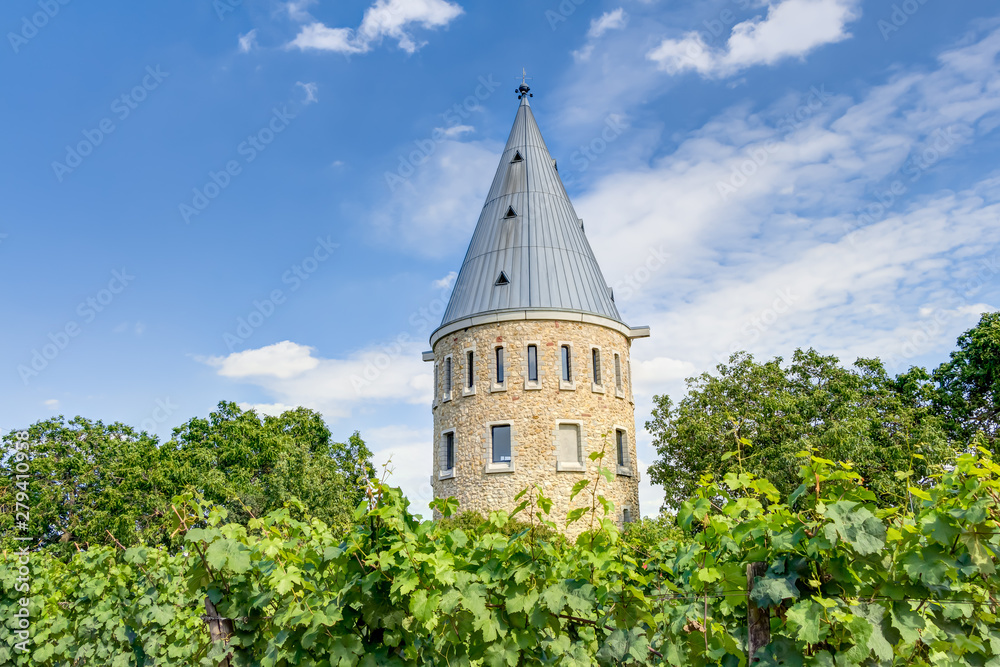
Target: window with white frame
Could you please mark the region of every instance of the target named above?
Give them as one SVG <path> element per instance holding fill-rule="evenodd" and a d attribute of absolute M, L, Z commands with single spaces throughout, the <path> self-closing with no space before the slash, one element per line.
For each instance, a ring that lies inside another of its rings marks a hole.
<path fill-rule="evenodd" d="M 511 440 L 511 426 L 508 424 L 500 424 L 491 426 L 492 454 L 492 463 L 509 463 L 512 461 Z"/>
<path fill-rule="evenodd" d="M 472 389 L 475 385 L 474 362 L 474 358 L 475 354 L 473 350 L 468 350 L 466 354 L 466 373 L 467 381 L 466 385 L 467 389 Z"/>
<path fill-rule="evenodd" d="M 629 457 L 629 442 L 627 432 L 624 428 L 615 428 L 616 455 L 617 474 L 631 475 L 631 471 Z"/>
<path fill-rule="evenodd" d="M 444 400 L 446 401 L 452 399 L 452 358 L 450 355 L 445 357 L 444 364 Z"/>
<path fill-rule="evenodd" d="M 561 380 L 566 383 L 572 383 L 572 354 L 571 347 L 565 344 L 560 347 L 561 363 Z"/>
<path fill-rule="evenodd" d="M 538 350 L 537 345 L 531 344 L 527 346 L 527 380 L 530 382 L 538 382 Z"/>
<path fill-rule="evenodd" d="M 498 346 L 495 350 L 495 372 L 496 384 L 503 385 L 505 381 L 505 372 L 504 347 Z"/>
<path fill-rule="evenodd" d="M 614 356 L 615 384 L 616 388 L 616 392 L 619 396 L 623 394 L 623 383 L 621 361 L 620 355 L 616 352 Z"/>
<path fill-rule="evenodd" d="M 455 462 L 455 432 L 452 430 L 442 433 L 441 454 L 441 470 L 446 471 L 453 470 Z"/>
<path fill-rule="evenodd" d="M 592 357 L 593 383 L 596 385 L 602 385 L 601 368 L 601 360 L 600 349 L 595 347 L 596 348 L 592 348 Z"/>
<path fill-rule="evenodd" d="M 583 459 L 583 448 L 581 428 L 580 423 L 558 423 L 556 433 L 557 471 L 580 471 L 584 470 Z"/>

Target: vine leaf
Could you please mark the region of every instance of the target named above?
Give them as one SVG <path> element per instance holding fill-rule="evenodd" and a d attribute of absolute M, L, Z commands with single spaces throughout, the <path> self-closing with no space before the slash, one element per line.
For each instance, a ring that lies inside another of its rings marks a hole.
<path fill-rule="evenodd" d="M 853 501 L 837 501 L 827 506 L 826 515 L 831 522 L 824 527 L 824 534 L 830 541 L 835 543 L 838 537 L 852 546 L 859 555 L 869 555 L 879 552 L 885 544 L 886 530 L 884 525 L 866 508 Z"/>

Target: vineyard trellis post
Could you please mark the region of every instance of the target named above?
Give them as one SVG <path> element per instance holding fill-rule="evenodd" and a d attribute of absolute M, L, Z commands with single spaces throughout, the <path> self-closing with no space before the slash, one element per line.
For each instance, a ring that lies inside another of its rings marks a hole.
<path fill-rule="evenodd" d="M 220 617 L 216 608 L 209 597 L 205 597 L 205 604 L 206 614 L 205 619 L 209 626 L 210 635 L 213 642 L 223 642 L 226 646 L 234 631 L 233 623 L 231 619 L 224 618 Z M 220 667 L 231 667 L 231 654 L 230 652 L 220 664 Z"/>
<path fill-rule="evenodd" d="M 769 643 L 770 637 L 770 616 L 767 608 L 760 608 L 754 601 L 751 594 L 753 589 L 755 578 L 766 574 L 768 567 L 766 563 L 759 562 L 747 564 L 747 604 L 748 642 L 747 661 L 748 665 L 752 665 L 759 661 L 755 654 Z"/>

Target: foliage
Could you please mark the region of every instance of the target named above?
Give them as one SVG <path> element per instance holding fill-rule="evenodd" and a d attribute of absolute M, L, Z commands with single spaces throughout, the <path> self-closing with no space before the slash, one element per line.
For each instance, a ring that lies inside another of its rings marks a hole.
<path fill-rule="evenodd" d="M 745 666 L 746 568 L 751 562 L 767 564 L 749 597 L 771 614 L 771 641 L 760 656 L 762 665 L 1000 665 L 1000 624 L 994 592 L 1000 588 L 996 565 L 1000 547 L 1000 467 L 984 452 L 962 454 L 953 467 L 922 488 L 911 487 L 911 503 L 882 508 L 851 466 L 809 456 L 798 472 L 799 486 L 784 500 L 771 482 L 737 469 L 718 481 L 705 479 L 676 515 L 683 539 L 658 542 L 642 560 L 621 537 L 598 490 L 602 476 L 578 484 L 575 497 L 590 501 L 570 515 L 590 528 L 572 544 L 538 538 L 538 526 L 556 527 L 548 515 L 552 503 L 536 488 L 522 491 L 515 513 L 493 512 L 486 528 L 465 531 L 445 521 L 417 522 L 399 491 L 373 482 L 346 539 L 320 520 L 296 520 L 297 508 L 280 509 L 244 525 L 226 522 L 226 511 L 189 496 L 175 498 L 175 522 L 188 548 L 174 557 L 159 549 L 94 547 L 65 566 L 46 553 L 35 554 L 30 604 L 36 641 L 30 654 L 11 653 L 16 565 L 6 552 L 0 592 L 0 665 L 113 664 L 215 664 L 230 651 L 234 665 L 286 666 L 411 665 L 638 665 Z M 210 645 L 207 630 L 193 631 L 205 595 L 236 625 L 230 646 Z M 445 517 L 453 515 L 458 503 L 441 499 L 432 504 Z M 510 537 L 500 532 L 514 518 L 528 525 Z"/>
<path fill-rule="evenodd" d="M 688 393 L 676 406 L 667 395 L 654 397 L 654 411 L 645 428 L 653 435 L 659 458 L 648 468 L 651 481 L 666 488 L 665 506 L 675 507 L 694 492 L 703 474 L 722 476 L 741 467 L 772 482 L 783 496 L 796 488 L 801 451 L 811 451 L 824 458 L 851 461 L 884 506 L 897 503 L 906 496 L 906 482 L 894 476 L 896 471 L 913 469 L 919 478 L 927 475 L 934 464 L 946 462 L 954 456 L 941 418 L 932 412 L 924 386 L 912 377 L 890 378 L 879 360 L 858 359 L 853 368 L 842 368 L 834 356 L 822 356 L 812 350 L 796 350 L 788 367 L 783 367 L 781 357 L 759 364 L 747 353 L 737 353 L 717 367 L 718 375 L 706 374 L 687 380 Z M 739 446 L 739 457 L 728 455 Z"/>
<path fill-rule="evenodd" d="M 126 546 L 170 544 L 170 531 L 164 529 L 172 496 L 185 489 L 199 492 L 207 501 L 228 508 L 230 520 L 246 524 L 252 515 L 261 516 L 294 499 L 301 501 L 304 513 L 319 518 L 338 530 L 347 530 L 372 473 L 371 453 L 357 432 L 345 443 L 335 443 L 318 413 L 301 408 L 262 418 L 231 403 L 224 403 L 207 419 L 194 418 L 174 431 L 174 439 L 159 447 L 156 438 L 119 423 L 107 425 L 78 417 L 68 422 L 61 417 L 38 422 L 27 429 L 26 461 L 30 482 L 23 491 L 16 486 L 14 451 L 18 432 L 7 433 L 0 451 L 0 510 L 0 548 L 15 549 L 15 523 L 17 502 L 30 509 L 28 532 L 35 540 L 35 548 L 54 547 L 64 555 L 75 553 L 77 548 L 119 542 Z"/>
<path fill-rule="evenodd" d="M 1000 313 L 984 313 L 976 326 L 962 335 L 958 340 L 958 349 L 951 353 L 949 361 L 942 364 L 934 371 L 933 378 L 938 387 L 934 399 L 935 406 L 947 419 L 957 437 L 967 442 L 977 433 L 982 432 L 989 441 L 995 455 L 1000 454 L 996 444 L 1000 429 Z"/>

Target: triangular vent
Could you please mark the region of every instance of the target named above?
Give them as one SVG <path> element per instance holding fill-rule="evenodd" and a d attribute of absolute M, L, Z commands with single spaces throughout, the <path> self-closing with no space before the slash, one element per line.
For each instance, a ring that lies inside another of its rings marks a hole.
<path fill-rule="evenodd" d="M 516 151 L 514 157 L 511 161 L 512 163 L 519 162 L 523 161 L 523 158 L 519 151 Z"/>
<path fill-rule="evenodd" d="M 495 286 L 502 286 L 510 284 L 510 280 L 508 278 L 505 272 L 501 271 L 501 272 L 495 283 Z"/>
<path fill-rule="evenodd" d="M 509 206 L 504 216 L 505 220 L 507 218 L 513 218 L 517 217 L 517 213 L 516 212 L 513 208 L 512 206 Z"/>

